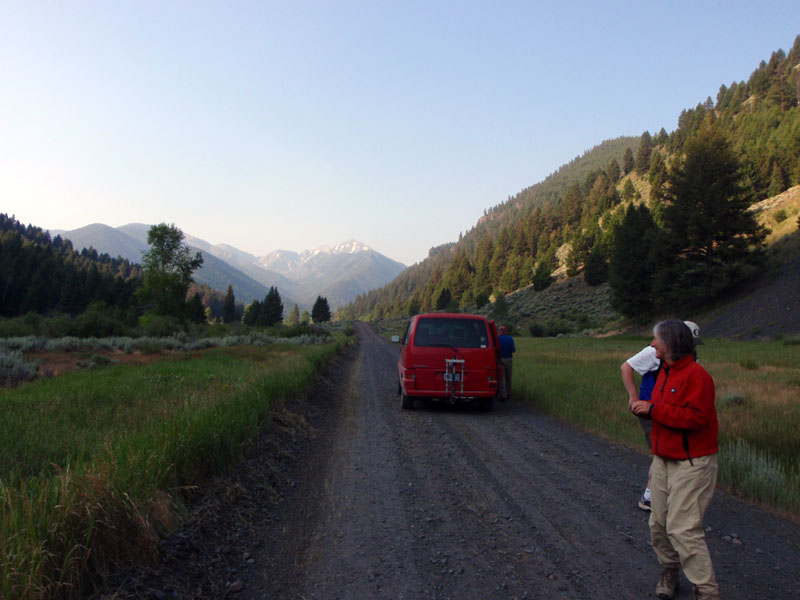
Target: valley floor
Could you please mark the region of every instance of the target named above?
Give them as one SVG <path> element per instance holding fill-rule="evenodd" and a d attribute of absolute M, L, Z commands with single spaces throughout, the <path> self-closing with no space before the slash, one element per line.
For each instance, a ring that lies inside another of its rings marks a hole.
<path fill-rule="evenodd" d="M 649 543 L 647 514 L 636 507 L 649 462 L 646 456 L 577 430 L 517 402 L 499 403 L 491 414 L 460 407 L 423 407 L 401 411 L 396 386 L 397 348 L 377 336 L 366 324 L 358 323 L 359 344 L 334 362 L 312 395 L 276 415 L 276 424 L 257 450 L 229 476 L 209 483 L 184 526 L 161 543 L 162 562 L 149 568 L 129 568 L 114 575 L 102 598 L 410 598 L 504 599 L 517 598 L 590 598 L 638 599 L 652 597 L 659 569 Z M 706 518 L 707 538 L 724 599 L 800 597 L 800 527 L 717 491 Z M 691 598 L 690 586 L 683 578 L 677 599 Z"/>

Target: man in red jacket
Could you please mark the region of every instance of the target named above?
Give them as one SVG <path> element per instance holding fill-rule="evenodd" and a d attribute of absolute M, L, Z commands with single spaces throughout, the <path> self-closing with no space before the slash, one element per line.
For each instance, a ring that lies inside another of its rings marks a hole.
<path fill-rule="evenodd" d="M 668 320 L 655 325 L 652 344 L 663 367 L 657 378 L 650 402 L 635 400 L 630 402 L 630 410 L 639 416 L 652 419 L 651 445 L 653 454 L 650 527 L 652 544 L 663 570 L 656 589 L 656 595 L 663 600 L 670 600 L 674 597 L 680 566 L 693 586 L 695 599 L 719 599 L 719 593 L 709 552 L 705 542 L 702 520 L 713 494 L 717 476 L 718 424 L 714 401 L 715 393 L 713 378 L 696 362 L 695 345 L 692 332 L 682 320 Z"/>

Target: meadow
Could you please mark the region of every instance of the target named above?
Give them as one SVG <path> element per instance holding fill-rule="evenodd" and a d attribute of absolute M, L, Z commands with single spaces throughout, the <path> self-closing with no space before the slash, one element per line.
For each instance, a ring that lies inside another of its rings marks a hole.
<path fill-rule="evenodd" d="M 800 358 L 800 343 L 795 339 L 760 342 L 735 342 L 713 339 L 698 347 L 698 360 L 715 379 L 720 448 L 719 487 L 739 497 L 754 502 L 795 520 L 800 519 Z M 518 338 L 514 364 L 513 394 L 516 398 L 530 403 L 538 409 L 584 429 L 643 451 L 648 451 L 639 422 L 627 409 L 627 395 L 621 382 L 620 369 L 621 363 L 650 342 L 644 338 Z"/>
<path fill-rule="evenodd" d="M 0 390 L 0 571 L 0 598 L 68 598 L 85 596 L 115 564 L 153 559 L 159 537 L 171 528 L 195 486 L 240 459 L 270 420 L 273 410 L 288 398 L 306 393 L 318 372 L 346 341 L 339 335 L 334 342 L 310 345 L 276 343 L 262 346 L 233 346 L 185 352 L 144 365 L 105 365 Z"/>

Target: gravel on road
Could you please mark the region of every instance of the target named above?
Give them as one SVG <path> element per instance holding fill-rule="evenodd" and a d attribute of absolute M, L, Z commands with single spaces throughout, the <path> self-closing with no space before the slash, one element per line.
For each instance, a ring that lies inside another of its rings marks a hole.
<path fill-rule="evenodd" d="M 649 543 L 648 514 L 636 507 L 650 460 L 633 450 L 570 427 L 519 402 L 498 403 L 489 414 L 466 406 L 432 405 L 400 410 L 396 371 L 398 349 L 378 336 L 366 324 L 358 323 L 359 341 L 328 368 L 311 395 L 286 406 L 254 452 L 228 475 L 208 483 L 184 525 L 161 543 L 161 560 L 157 565 L 124 569 L 114 574 L 101 598 L 380 599 L 442 599 L 587 598 L 632 599 L 652 598 L 659 568 Z M 706 535 L 724 599 L 800 599 L 800 527 L 718 491 L 706 516 Z M 691 598 L 691 587 L 683 577 L 676 598 Z"/>

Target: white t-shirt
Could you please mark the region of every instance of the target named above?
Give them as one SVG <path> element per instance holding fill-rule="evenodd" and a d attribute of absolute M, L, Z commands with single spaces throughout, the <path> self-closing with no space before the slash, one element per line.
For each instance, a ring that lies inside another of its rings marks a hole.
<path fill-rule="evenodd" d="M 659 360 L 656 356 L 656 350 L 651 346 L 647 346 L 639 352 L 626 361 L 639 375 L 643 375 L 658 368 L 660 364 Z"/>

